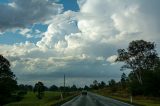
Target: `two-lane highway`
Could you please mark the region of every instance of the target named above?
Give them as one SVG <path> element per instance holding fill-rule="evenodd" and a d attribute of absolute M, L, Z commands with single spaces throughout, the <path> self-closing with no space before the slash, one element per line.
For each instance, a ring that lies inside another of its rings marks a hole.
<path fill-rule="evenodd" d="M 88 92 L 88 94 L 86 95 L 80 95 L 76 97 L 70 101 L 62 105 L 63 106 L 134 106 L 123 102 L 122 102 L 109 98 L 102 96 L 92 93 Z"/>

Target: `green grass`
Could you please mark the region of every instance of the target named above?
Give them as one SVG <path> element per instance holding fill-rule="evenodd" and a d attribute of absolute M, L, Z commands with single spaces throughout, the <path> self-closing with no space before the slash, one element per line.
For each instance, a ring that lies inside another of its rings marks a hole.
<path fill-rule="evenodd" d="M 135 104 L 137 106 L 160 106 L 160 101 L 158 100 L 150 99 L 146 99 L 142 97 L 133 97 L 133 104 Z M 121 101 L 128 103 L 130 103 L 130 101 L 129 97 L 127 98 L 115 96 L 107 96 Z"/>
<path fill-rule="evenodd" d="M 160 98 L 152 97 L 147 97 L 139 96 L 135 96 L 137 97 L 133 97 L 133 104 L 136 106 L 160 106 Z M 129 95 L 122 91 L 120 94 L 120 92 L 116 93 L 110 93 L 105 89 L 101 90 L 95 91 L 94 92 L 104 96 L 119 100 L 127 103 L 130 103 L 130 100 Z"/>
<path fill-rule="evenodd" d="M 50 105 L 53 106 L 60 106 L 66 102 L 72 99 L 79 94 L 75 94 L 71 96 L 69 96 L 67 97 L 62 100 L 60 100 Z"/>
<path fill-rule="evenodd" d="M 45 97 L 44 95 L 43 99 L 37 99 L 36 95 L 32 92 L 28 92 L 24 97 L 22 101 L 18 102 L 11 103 L 4 106 L 50 106 L 50 105 L 55 103 L 56 102 L 60 100 L 60 92 L 52 92 L 46 91 L 45 93 Z"/>

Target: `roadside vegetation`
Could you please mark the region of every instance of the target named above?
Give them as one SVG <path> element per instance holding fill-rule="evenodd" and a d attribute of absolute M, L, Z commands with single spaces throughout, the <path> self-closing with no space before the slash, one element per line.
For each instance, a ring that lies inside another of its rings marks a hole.
<path fill-rule="evenodd" d="M 160 106 L 160 59 L 156 50 L 156 46 L 154 42 L 149 42 L 142 40 L 137 40 L 129 43 L 128 49 L 121 49 L 117 50 L 117 58 L 115 62 L 119 62 L 124 63 L 120 70 L 124 72 L 121 76 L 120 82 L 113 79 L 109 80 L 107 84 L 105 81 L 98 82 L 96 79 L 90 86 L 84 86 L 84 88 L 77 88 L 76 85 L 71 86 L 62 86 L 58 87 L 54 85 L 47 87 L 42 82 L 38 82 L 33 86 L 31 85 L 17 84 L 16 77 L 10 68 L 10 62 L 4 57 L 0 54 L 0 106 L 7 104 L 6 106 L 58 106 L 63 103 L 70 100 L 78 94 L 82 89 L 95 92 L 104 96 L 113 98 L 140 106 Z M 126 74 L 125 73 L 124 69 L 130 70 L 130 73 Z"/>
<path fill-rule="evenodd" d="M 122 71 L 125 69 L 130 70 L 130 72 L 127 76 L 124 72 L 121 77 L 121 80 L 116 82 L 114 79 L 109 80 L 107 85 L 103 84 L 102 83 L 102 82 L 99 83 L 96 81 L 93 82 L 93 85 L 90 86 L 90 89 L 92 89 L 96 92 L 102 95 L 114 98 L 120 100 L 138 105 L 147 106 L 160 106 L 160 59 L 158 56 L 158 54 L 155 49 L 156 44 L 155 46 L 154 42 L 149 42 L 141 40 L 131 41 L 127 49 L 120 49 L 119 48 L 117 57 L 116 62 L 123 62 L 124 64 L 120 70 Z M 106 85 L 104 86 L 102 88 L 102 85 Z"/>
<path fill-rule="evenodd" d="M 0 56 L 0 106 L 6 105 L 7 106 L 55 106 L 55 105 L 57 106 L 71 99 L 77 95 L 82 89 L 83 88 L 77 88 L 76 85 L 71 86 L 62 86 L 58 87 L 55 85 L 49 86 L 51 87 L 46 87 L 41 81 L 37 82 L 34 86 L 30 85 L 19 84 L 18 86 L 17 82 L 16 77 L 10 68 L 10 63 L 6 58 L 1 55 Z"/>
<path fill-rule="evenodd" d="M 71 99 L 77 95 L 78 94 L 73 93 L 75 94 L 71 93 L 66 93 L 68 94 L 64 96 L 63 100 L 62 101 L 61 94 L 60 92 L 47 91 L 43 92 L 45 93 L 44 97 L 41 99 L 40 99 L 36 97 L 34 92 L 28 92 L 21 101 L 17 102 L 10 103 L 4 106 L 58 106 L 67 101 Z"/>
<path fill-rule="evenodd" d="M 14 91 L 16 92 L 10 95 L 14 95 L 16 96 L 12 96 L 12 101 L 8 102 L 5 106 L 59 106 L 64 103 L 70 100 L 79 94 L 79 92 L 81 89 L 80 87 L 79 89 L 74 85 L 71 87 L 68 86 L 64 88 L 65 87 L 58 87 L 54 85 L 50 86 L 52 87 L 47 87 L 41 82 L 37 82 L 34 87 L 31 85 L 22 85 L 24 84 L 17 85 L 17 91 Z M 64 91 L 65 88 L 65 93 Z"/>
<path fill-rule="evenodd" d="M 160 99 L 159 97 L 143 96 L 142 95 L 132 96 L 132 104 L 131 102 L 131 98 L 130 94 L 123 90 L 120 90 L 120 89 L 115 92 L 112 92 L 110 88 L 103 88 L 105 89 L 101 89 L 93 91 L 94 92 L 98 94 L 102 95 L 106 97 L 108 97 L 119 100 L 123 102 L 124 102 L 135 105 L 136 106 L 160 106 Z"/>
<path fill-rule="evenodd" d="M 36 97 L 34 92 L 27 92 L 27 93 L 21 101 L 17 102 L 11 103 L 5 106 L 40 106 L 40 105 L 44 106 L 48 106 L 53 103 L 60 99 L 60 92 L 56 92 L 46 91 L 44 97 L 41 99 L 40 99 Z"/>

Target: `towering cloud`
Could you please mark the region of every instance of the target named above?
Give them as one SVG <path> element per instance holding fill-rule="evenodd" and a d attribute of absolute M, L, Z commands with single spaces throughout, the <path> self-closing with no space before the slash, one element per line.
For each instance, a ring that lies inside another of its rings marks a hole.
<path fill-rule="evenodd" d="M 155 41 L 155 42 L 159 48 L 159 43 L 158 43 L 160 39 L 159 35 L 160 31 L 160 24 L 159 22 L 160 14 L 158 11 L 160 2 L 157 0 L 124 0 L 123 2 L 119 0 L 77 0 L 80 8 L 79 12 L 69 11 L 65 11 L 60 14 L 58 14 L 61 9 L 62 11 L 62 6 L 58 4 L 52 3 L 47 0 L 15 0 L 14 2 L 7 4 L 1 4 L 4 10 L 0 9 L 0 16 L 4 17 L 0 22 L 0 30 L 12 29 L 19 27 L 24 27 L 27 25 L 31 25 L 38 22 L 48 22 L 48 27 L 46 31 L 39 41 L 34 43 L 27 42 L 18 44 L 10 45 L 0 45 L 1 53 L 5 55 L 12 61 L 13 65 L 13 69 L 16 73 L 20 79 L 22 79 L 21 75 L 26 76 L 26 78 L 34 79 L 34 78 L 38 79 L 43 77 L 45 81 L 51 80 L 46 78 L 59 77 L 66 72 L 72 78 L 76 77 L 81 78 L 87 77 L 95 79 L 97 78 L 101 79 L 110 78 L 119 78 L 121 73 L 119 70 L 120 64 L 113 64 L 116 57 L 116 53 L 117 49 L 122 48 L 126 48 L 129 42 L 133 40 L 142 39 L 149 41 Z M 7 11 L 11 13 L 12 18 L 3 11 Z M 25 33 L 30 30 L 25 30 L 20 33 Z M 2 21 L 4 19 L 7 21 Z"/>

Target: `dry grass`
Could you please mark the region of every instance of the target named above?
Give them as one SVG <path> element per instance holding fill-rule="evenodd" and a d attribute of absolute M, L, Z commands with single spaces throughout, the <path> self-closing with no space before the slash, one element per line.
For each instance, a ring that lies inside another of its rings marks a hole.
<path fill-rule="evenodd" d="M 100 89 L 102 90 L 94 91 L 95 92 L 99 94 L 104 96 L 113 98 L 124 102 L 130 103 L 130 95 L 128 93 L 127 94 L 125 90 L 118 91 L 115 93 L 111 93 L 111 91 L 107 89 Z M 133 99 L 133 104 L 137 106 L 160 106 L 160 98 L 152 97 L 138 96 L 132 97 Z"/>

